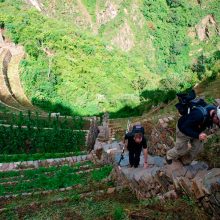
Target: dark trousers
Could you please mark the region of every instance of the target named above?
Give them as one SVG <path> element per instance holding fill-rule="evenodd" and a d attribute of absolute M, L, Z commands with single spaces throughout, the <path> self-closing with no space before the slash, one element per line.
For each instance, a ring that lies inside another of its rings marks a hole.
<path fill-rule="evenodd" d="M 136 169 L 139 165 L 140 161 L 141 150 L 143 149 L 139 148 L 141 149 L 137 148 L 139 149 L 129 149 L 129 161 L 131 168 L 133 165 Z"/>

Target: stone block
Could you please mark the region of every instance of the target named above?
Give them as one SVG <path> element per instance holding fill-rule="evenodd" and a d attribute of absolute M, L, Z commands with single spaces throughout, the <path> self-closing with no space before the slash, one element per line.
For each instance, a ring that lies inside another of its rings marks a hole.
<path fill-rule="evenodd" d="M 180 187 L 181 187 L 183 191 L 187 193 L 188 196 L 192 196 L 193 192 L 192 194 L 192 184 L 188 178 L 184 177 L 180 177 L 178 180 L 179 183 L 178 183 Z"/>
<path fill-rule="evenodd" d="M 215 195 L 213 195 L 213 194 L 209 196 L 209 199 L 212 204 L 216 204 L 215 205 L 220 207 L 220 201 L 218 197 L 220 197 Z M 218 196 L 220 193 L 220 192 L 217 192 Z"/>
<path fill-rule="evenodd" d="M 202 180 L 204 177 L 209 171 L 207 170 L 199 170 L 196 175 L 193 179 L 198 179 L 199 181 L 203 181 Z"/>
<path fill-rule="evenodd" d="M 202 181 L 202 183 L 207 192 L 209 192 L 211 195 L 211 188 L 213 184 L 217 184 L 220 185 L 220 168 L 214 168 L 208 172 L 204 177 Z"/>
<path fill-rule="evenodd" d="M 170 116 L 167 118 L 171 121 L 175 120 L 174 119 L 174 118 Z"/>
<path fill-rule="evenodd" d="M 192 190 L 197 200 L 198 199 L 199 199 L 205 196 L 205 194 L 203 190 L 203 187 L 201 181 L 197 180 L 199 179 L 195 179 L 193 180 L 192 181 Z"/>
<path fill-rule="evenodd" d="M 8 171 L 9 170 L 14 170 L 16 167 L 17 166 L 13 163 L 9 163 Z"/>
<path fill-rule="evenodd" d="M 2 165 L 1 170 L 4 171 L 8 171 L 9 165 L 9 163 L 6 163 Z"/>
<path fill-rule="evenodd" d="M 163 144 L 159 143 L 157 145 L 157 149 L 159 149 L 159 150 L 163 148 Z"/>
<path fill-rule="evenodd" d="M 48 159 L 46 160 L 48 164 L 52 164 L 54 161 L 54 159 Z"/>
<path fill-rule="evenodd" d="M 168 123 L 165 123 L 161 124 L 163 128 L 167 128 L 168 127 Z"/>
<path fill-rule="evenodd" d="M 82 160 L 82 159 L 81 155 L 80 155 L 76 157 L 76 161 L 79 162 L 83 161 Z"/>
<path fill-rule="evenodd" d="M 168 176 L 171 178 L 173 174 L 174 171 L 177 170 L 182 169 L 183 167 L 182 163 L 176 160 L 177 161 L 173 160 L 172 164 L 168 165 L 165 165 L 163 169 L 162 169 L 166 174 Z"/>
<path fill-rule="evenodd" d="M 38 169 L 39 168 L 38 161 L 33 161 L 33 164 L 34 168 Z"/>
<path fill-rule="evenodd" d="M 176 190 L 172 190 L 170 191 L 169 191 L 162 196 L 166 199 L 177 199 L 178 197 L 175 191 Z"/>
<path fill-rule="evenodd" d="M 167 118 L 163 118 L 163 121 L 168 123 L 169 121 L 169 119 Z"/>
<path fill-rule="evenodd" d="M 208 169 L 208 165 L 206 163 L 202 162 L 195 162 L 191 164 L 192 165 L 186 166 L 184 167 L 188 170 L 187 171 L 185 175 L 187 178 L 191 179 L 195 177 L 198 172 L 202 170 L 206 170 Z"/>
<path fill-rule="evenodd" d="M 134 173 L 133 178 L 136 179 L 134 180 L 138 182 L 139 180 L 140 182 L 141 177 L 144 176 L 145 172 L 146 174 L 146 169 L 139 169 L 138 171 Z"/>
<path fill-rule="evenodd" d="M 81 158 L 82 156 L 82 161 L 88 160 L 87 159 L 87 155 L 82 155 Z"/>
<path fill-rule="evenodd" d="M 159 123 L 162 124 L 164 123 L 163 119 L 159 119 Z"/>
<path fill-rule="evenodd" d="M 152 169 L 147 169 L 147 173 L 146 171 L 143 176 L 142 175 L 141 180 L 145 182 L 145 184 L 153 185 L 151 184 L 154 182 L 154 178 L 151 173 Z"/>

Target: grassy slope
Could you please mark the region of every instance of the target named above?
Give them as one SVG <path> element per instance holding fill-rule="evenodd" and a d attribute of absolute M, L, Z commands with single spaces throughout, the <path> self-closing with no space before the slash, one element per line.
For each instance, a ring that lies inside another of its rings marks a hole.
<path fill-rule="evenodd" d="M 111 195 L 107 194 L 99 195 L 92 195 L 81 198 L 74 192 L 63 193 L 47 196 L 42 196 L 30 198 L 21 201 L 15 200 L 7 205 L 8 209 L 0 214 L 1 219 L 44 219 L 48 218 L 55 219 L 67 219 L 86 220 L 95 219 L 99 220 L 108 219 L 120 220 L 135 219 L 159 219 L 157 220 L 166 219 L 178 219 L 182 220 L 187 218 L 192 219 L 202 219 L 206 220 L 210 219 L 210 216 L 198 207 L 196 203 L 186 197 L 181 198 L 175 201 L 168 201 L 165 203 L 159 203 L 152 200 L 147 200 L 139 203 L 129 190 L 123 190 L 125 191 L 118 192 Z"/>

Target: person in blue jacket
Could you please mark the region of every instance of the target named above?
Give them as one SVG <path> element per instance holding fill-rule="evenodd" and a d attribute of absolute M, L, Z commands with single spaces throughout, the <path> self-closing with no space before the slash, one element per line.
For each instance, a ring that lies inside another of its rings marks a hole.
<path fill-rule="evenodd" d="M 207 134 L 203 132 L 208 128 L 212 128 L 213 124 L 220 126 L 220 108 L 212 105 L 210 105 L 205 109 L 206 113 L 205 113 L 199 108 L 192 109 L 189 114 L 183 115 L 178 121 L 176 128 L 176 140 L 175 147 L 167 151 L 166 158 L 167 163 L 170 164 L 173 162 L 171 160 L 180 159 L 184 165 L 190 164 L 195 158 L 203 149 L 203 143 L 207 138 Z"/>

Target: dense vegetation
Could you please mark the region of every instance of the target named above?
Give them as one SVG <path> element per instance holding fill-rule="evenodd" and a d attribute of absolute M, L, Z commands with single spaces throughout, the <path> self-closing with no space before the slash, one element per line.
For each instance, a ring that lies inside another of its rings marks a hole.
<path fill-rule="evenodd" d="M 48 116 L 43 116 L 41 115 L 37 112 L 35 113 L 28 111 L 27 114 L 23 113 L 24 112 L 19 112 L 19 114 L 15 113 L 10 113 L 0 112 L 0 124 L 6 124 L 11 125 L 11 124 L 19 126 L 28 126 L 42 128 L 51 128 L 70 129 L 89 129 L 90 124 L 89 120 L 85 121 L 82 117 L 78 116 L 74 116 L 70 117 L 64 116 L 66 117 L 52 116 L 49 112 Z"/>
<path fill-rule="evenodd" d="M 196 1 L 164 0 L 142 0 L 134 2 L 130 1 L 113 1 L 118 7 L 117 17 L 99 27 L 97 37 L 79 29 L 69 20 L 76 20 L 70 15 L 75 16 L 73 8 L 77 2 L 71 1 L 66 1 L 62 4 L 58 1 L 54 1 L 52 7 L 48 0 L 42 0 L 45 9 L 52 18 L 47 17 L 23 5 L 21 0 L 6 0 L 0 5 L 1 13 L 0 18 L 1 26 L 6 28 L 6 36 L 15 42 L 23 45 L 28 55 L 21 65 L 22 69 L 22 79 L 28 95 L 33 103 L 47 110 L 58 111 L 67 114 L 78 114 L 82 115 L 97 114 L 107 110 L 111 112 L 119 112 L 122 116 L 125 112 L 128 114 L 139 114 L 145 110 L 146 103 L 155 104 L 168 101 L 174 97 L 176 91 L 185 90 L 204 78 L 216 75 L 219 71 L 218 35 L 214 34 L 205 41 L 199 41 L 197 37 L 190 37 L 189 33 L 206 15 L 212 14 L 218 26 L 220 21 L 219 12 L 219 0 L 207 1 L 199 1 L 200 5 Z M 127 53 L 121 51 L 111 45 L 112 49 L 108 49 L 111 41 L 125 22 L 130 26 L 134 40 L 134 47 Z M 95 27 L 96 21 L 96 5 L 100 10 L 105 8 L 105 2 L 83 0 L 82 3 L 92 17 L 92 21 Z M 134 21 L 135 16 L 143 20 L 143 28 L 139 27 Z"/>
<path fill-rule="evenodd" d="M 8 127 L 0 126 L 0 147 L 1 145 L 0 152 L 2 154 L 7 154 L 30 153 L 41 153 L 64 152 L 71 152 L 76 151 L 85 150 L 85 132 L 81 131 L 74 131 L 70 129 L 55 129 L 57 128 L 47 129 L 38 128 L 36 129 L 31 127 L 23 128 L 21 127 L 15 128 L 12 126 Z"/>
<path fill-rule="evenodd" d="M 93 114 L 101 112 L 105 109 L 114 110 L 120 109 L 126 104 L 139 104 L 139 99 L 138 94 L 132 86 L 132 81 L 138 75 L 146 76 L 146 70 L 139 71 L 138 65 L 126 56 L 116 50 L 110 51 L 106 50 L 106 45 L 97 38 L 89 36 L 81 32 L 65 23 L 46 18 L 34 10 L 24 9 L 20 1 L 7 1 L 1 4 L 1 23 L 4 23 L 7 35 L 16 43 L 23 44 L 28 55 L 26 59 L 22 62 L 22 76 L 27 92 L 32 99 L 33 103 L 45 108 L 49 108 L 57 103 L 64 107 L 63 113 Z M 51 52 L 52 56 L 47 56 L 46 51 Z M 72 109 L 68 112 L 64 112 L 65 108 Z"/>
<path fill-rule="evenodd" d="M 0 161 L 3 162 L 9 162 L 22 160 L 45 159 L 52 157 L 54 158 L 74 155 L 83 150 L 86 150 L 85 136 L 86 134 L 83 129 L 89 129 L 89 121 L 85 121 L 80 117 L 52 117 L 50 113 L 46 116 L 39 115 L 36 111 L 36 114 L 29 111 L 27 115 L 20 112 L 19 114 L 13 113 L 0 113 Z M 62 155 L 59 153 L 67 153 L 66 155 Z M 8 156 L 7 154 L 13 154 Z"/>

